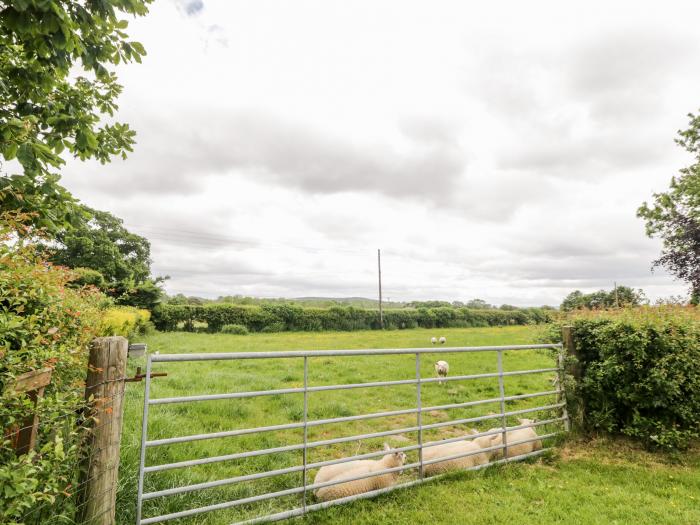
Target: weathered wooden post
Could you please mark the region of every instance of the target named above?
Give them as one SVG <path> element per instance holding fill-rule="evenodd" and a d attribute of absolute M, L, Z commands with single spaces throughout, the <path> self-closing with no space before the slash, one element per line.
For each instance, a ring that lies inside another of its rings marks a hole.
<path fill-rule="evenodd" d="M 128 341 L 122 337 L 102 337 L 94 340 L 90 352 L 85 395 L 90 404 L 90 416 L 94 422 L 87 449 L 87 456 L 82 474 L 80 502 L 81 510 L 79 517 L 80 522 L 91 525 L 115 525 L 115 509 L 122 424 L 124 389 L 128 348 Z"/>
<path fill-rule="evenodd" d="M 569 362 L 569 368 L 568 372 L 575 378 L 577 382 L 581 380 L 581 366 L 578 353 L 575 345 L 572 326 L 564 326 L 562 329 L 562 338 L 564 347 L 566 351 L 566 356 L 575 358 L 574 360 Z"/>
<path fill-rule="evenodd" d="M 585 408 L 583 400 L 580 391 L 580 382 L 582 378 L 582 368 L 579 354 L 576 348 L 572 326 L 564 326 L 562 329 L 562 339 L 566 357 L 574 359 L 567 359 L 565 363 L 566 367 L 566 373 L 574 378 L 574 384 L 565 395 L 569 396 L 573 396 L 574 402 L 573 406 L 574 418 L 571 422 L 575 428 L 582 429 L 583 425 Z M 571 413 L 567 411 L 567 416 L 572 417 Z M 560 387 L 564 388 L 563 383 Z"/>
<path fill-rule="evenodd" d="M 45 387 L 50 384 L 53 369 L 49 367 L 43 369 L 32 371 L 19 376 L 15 380 L 11 388 L 16 392 L 21 393 L 26 393 L 32 403 L 36 406 L 39 399 L 43 397 Z M 18 455 L 26 454 L 35 447 L 38 430 L 39 417 L 37 412 L 29 416 L 18 426 L 11 429 L 10 435 L 12 443 Z"/>

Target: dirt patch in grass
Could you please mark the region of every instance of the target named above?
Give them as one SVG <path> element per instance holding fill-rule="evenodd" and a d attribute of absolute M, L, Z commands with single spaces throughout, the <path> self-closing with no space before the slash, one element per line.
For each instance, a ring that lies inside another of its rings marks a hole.
<path fill-rule="evenodd" d="M 689 469 L 697 467 L 700 460 L 700 446 L 696 446 L 686 453 L 682 454 L 667 454 L 645 450 L 639 445 L 627 439 L 622 438 L 600 437 L 596 436 L 588 440 L 580 439 L 569 441 L 557 449 L 557 458 L 562 462 L 581 461 L 593 461 L 606 465 L 628 465 L 633 462 L 646 468 L 660 469 L 672 466 Z"/>

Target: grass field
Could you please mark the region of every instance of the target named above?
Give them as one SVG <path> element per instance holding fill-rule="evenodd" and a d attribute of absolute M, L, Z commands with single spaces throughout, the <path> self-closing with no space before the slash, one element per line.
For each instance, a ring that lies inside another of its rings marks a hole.
<path fill-rule="evenodd" d="M 316 513 L 304 519 L 311 523 L 557 523 L 576 515 L 576 523 L 700 523 L 698 456 L 690 454 L 685 464 L 676 464 L 617 444 L 601 443 L 593 445 L 570 445 L 558 456 L 524 464 L 495 467 L 484 472 L 459 474 L 424 486 Z M 147 338 L 151 353 L 260 351 L 303 349 L 428 347 L 431 335 L 446 335 L 449 346 L 519 344 L 535 341 L 536 327 L 509 327 L 503 328 L 392 331 L 386 332 L 256 334 L 245 336 L 174 333 L 157 334 Z M 303 417 L 301 394 L 153 406 L 149 420 L 149 439 L 297 422 Z M 162 397 L 297 387 L 302 386 L 303 365 L 301 359 L 158 364 L 154 371 L 168 371 L 168 377 L 153 380 L 152 397 Z M 324 385 L 413 378 L 416 372 L 413 356 L 309 359 L 309 385 Z M 309 394 L 309 419 L 321 419 L 414 407 L 415 385 L 390 387 Z M 146 478 L 146 492 L 299 465 L 302 453 L 296 451 L 150 474 Z M 146 464 L 167 463 L 302 442 L 301 430 L 284 431 L 150 448 Z M 301 475 L 297 473 L 153 500 L 145 506 L 144 517 L 152 516 L 299 486 Z M 128 385 L 117 516 L 119 523 L 134 523 L 134 514 L 143 387 L 140 383 Z M 469 381 L 424 385 L 422 394 L 424 407 L 499 396 L 496 378 Z M 413 426 L 416 415 L 408 415 L 309 428 L 310 441 Z M 299 506 L 299 496 L 295 495 L 234 509 L 199 515 L 180 523 L 221 524 Z M 422 358 L 421 374 L 432 377 L 433 362 L 442 357 L 449 359 L 451 376 L 495 371 L 497 357 L 492 353 L 451 354 L 443 357 L 437 351 Z M 308 455 L 311 462 L 380 450 L 382 439 L 315 448 Z M 546 351 L 518 351 L 504 354 L 505 370 L 553 367 L 553 356 Z M 552 389 L 551 374 L 506 377 L 506 396 Z M 477 416 L 499 411 L 498 404 L 426 413 L 424 423 Z M 554 396 L 509 402 L 507 409 L 511 410 L 555 403 Z M 464 434 L 467 428 L 446 427 L 425 433 L 424 441 Z M 415 432 L 385 439 L 398 447 L 416 443 Z M 471 427 L 483 429 L 496 425 L 495 420 Z M 537 428 L 541 434 L 553 430 L 554 426 Z M 410 480 L 414 473 L 406 472 L 401 480 Z M 409 462 L 416 461 L 415 453 L 410 453 Z"/>

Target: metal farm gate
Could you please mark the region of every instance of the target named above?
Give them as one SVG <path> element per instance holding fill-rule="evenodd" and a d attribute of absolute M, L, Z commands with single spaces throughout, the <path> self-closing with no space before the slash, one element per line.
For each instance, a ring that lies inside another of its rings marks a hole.
<path fill-rule="evenodd" d="M 148 355 L 146 372 L 137 503 L 137 525 L 158 523 L 291 495 L 299 495 L 299 507 L 239 522 L 244 523 L 261 523 L 304 515 L 308 512 L 422 483 L 441 476 L 423 477 L 424 465 L 463 457 L 479 453 L 475 452 L 423 461 L 423 448 L 495 434 L 503 434 L 503 445 L 482 449 L 478 452 L 503 449 L 503 458 L 467 470 L 476 470 L 496 464 L 514 461 L 542 454 L 552 448 L 545 448 L 515 457 L 508 457 L 508 446 L 550 438 L 569 429 L 563 381 L 563 349 L 561 344 L 430 348 L 215 353 L 165 354 Z M 281 359 L 303 359 L 303 387 L 176 397 L 151 398 L 150 378 L 154 363 Z M 149 408 L 156 405 L 217 400 L 228 400 L 287 394 L 303 394 L 303 420 L 294 423 L 150 440 L 148 436 Z M 307 483 L 307 471 L 325 466 L 361 459 L 378 458 L 387 454 L 381 451 L 313 463 L 307 462 L 307 451 L 312 448 L 401 434 L 417 432 L 417 444 L 391 449 L 404 452 L 417 451 L 419 461 L 353 478 L 314 484 Z M 308 381 L 309 358 L 402 355 L 415 355 L 415 377 L 399 380 L 337 385 L 311 386 Z M 415 385 L 415 408 L 315 420 L 308 418 L 308 393 L 316 392 L 385 387 L 396 385 Z M 144 477 L 152 473 L 285 452 L 302 451 L 301 465 L 144 493 Z M 301 428 L 304 442 L 283 446 L 163 464 L 146 465 L 146 454 L 149 449 L 172 444 Z M 301 473 L 301 485 L 297 487 L 151 517 L 141 517 L 145 501 L 291 473 Z M 494 372 L 453 376 L 442 379 L 434 377 L 421 378 L 421 354 L 454 354 L 471 352 L 496 352 L 497 366 Z M 462 381 L 498 377 L 499 397 L 433 406 L 423 406 L 421 399 L 421 385 L 441 381 Z M 409 469 L 417 469 L 417 478 L 382 489 L 321 503 L 310 503 L 308 492 L 327 486 Z M 415 414 L 415 426 L 317 441 L 308 441 L 307 430 L 316 426 L 409 414 Z M 551 410 L 557 410 L 558 417 L 523 425 L 507 427 L 511 430 L 561 423 L 562 429 L 527 440 L 507 443 L 506 435 L 506 417 Z M 557 367 L 526 370 L 504 371 L 503 352 L 549 348 L 558 352 Z M 551 390 L 506 396 L 503 377 L 556 372 Z M 423 442 L 424 430 L 484 421 L 498 419 L 499 430 L 466 435 L 434 442 Z M 490 403 L 500 403 L 500 411 L 496 414 L 424 424 L 422 415 L 427 412 L 476 406 Z M 557 395 L 557 403 L 507 412 L 506 401 Z"/>

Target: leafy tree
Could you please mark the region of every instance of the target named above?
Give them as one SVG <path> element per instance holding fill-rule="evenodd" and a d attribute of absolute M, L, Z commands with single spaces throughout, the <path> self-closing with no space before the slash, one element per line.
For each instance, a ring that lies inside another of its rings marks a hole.
<path fill-rule="evenodd" d="M 427 301 L 413 301 L 408 303 L 408 307 L 415 308 L 429 308 L 450 307 L 451 305 L 448 301 L 433 300 L 429 300 Z"/>
<path fill-rule="evenodd" d="M 168 297 L 165 302 L 170 305 L 200 305 L 205 304 L 208 300 L 193 296 L 188 297 L 181 293 L 179 293 L 174 296 Z M 219 299 L 220 302 L 233 302 L 222 300 L 221 296 Z"/>
<path fill-rule="evenodd" d="M 575 290 L 566 296 L 562 303 L 560 307 L 561 310 L 568 311 L 584 308 L 584 294 L 579 290 Z"/>
<path fill-rule="evenodd" d="M 645 203 L 638 209 L 637 216 L 646 220 L 646 234 L 651 237 L 660 237 L 663 241 L 661 256 L 654 263 L 655 267 L 662 266 L 675 276 L 691 285 L 691 301 L 696 305 L 700 300 L 700 115 L 688 114 L 690 120 L 688 129 L 679 131 L 679 137 L 675 142 L 694 156 L 694 164 L 680 170 L 680 175 L 672 178 L 669 191 L 655 194 L 652 205 Z"/>
<path fill-rule="evenodd" d="M 105 278 L 99 271 L 88 268 L 76 267 L 78 268 L 74 268 L 74 273 L 76 277 L 70 282 L 70 286 L 76 288 L 80 288 L 84 286 L 93 286 L 101 290 L 107 288 L 107 284 Z"/>
<path fill-rule="evenodd" d="M 629 306 L 638 306 L 646 301 L 644 293 L 641 289 L 635 289 L 625 286 L 618 286 L 617 288 L 609 291 L 601 290 L 588 294 L 584 294 L 578 290 L 572 292 L 565 298 L 560 307 L 561 310 L 568 311 L 587 308 L 588 309 L 600 309 Z"/>
<path fill-rule="evenodd" d="M 473 299 L 467 302 L 465 306 L 472 309 L 492 309 L 496 308 L 485 301 L 477 298 L 478 299 Z"/>
<path fill-rule="evenodd" d="M 129 41 L 125 30 L 129 24 L 122 15 L 145 16 L 150 0 L 5 0 L 0 5 L 0 159 L 18 161 L 21 173 L 0 173 L 0 204 L 2 208 L 34 213 L 34 224 L 57 231 L 77 218 L 72 196 L 60 185 L 55 170 L 65 162 L 61 156 L 64 151 L 82 160 L 93 158 L 105 163 L 114 155 L 126 156 L 134 144 L 134 132 L 125 124 L 110 121 L 117 107 L 116 100 L 122 89 L 110 68 L 122 62 L 139 61 L 146 52 L 140 43 Z"/>
<path fill-rule="evenodd" d="M 53 263 L 73 268 L 81 268 L 79 281 L 95 285 L 102 289 L 119 303 L 145 308 L 151 308 L 159 302 L 162 292 L 159 286 L 163 279 L 152 279 L 150 268 L 150 244 L 148 240 L 127 230 L 123 225 L 123 221 L 108 212 L 95 210 L 85 206 L 80 206 L 81 214 L 79 222 L 72 228 L 58 233 L 56 237 L 57 246 L 51 247 L 50 259 Z"/>

